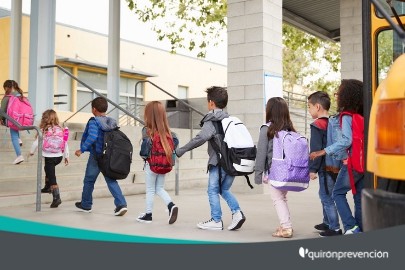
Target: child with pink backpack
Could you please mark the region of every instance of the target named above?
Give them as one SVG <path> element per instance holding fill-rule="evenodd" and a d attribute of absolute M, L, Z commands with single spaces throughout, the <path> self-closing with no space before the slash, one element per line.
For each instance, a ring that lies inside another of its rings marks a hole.
<path fill-rule="evenodd" d="M 59 120 L 55 111 L 51 109 L 44 111 L 40 124 L 40 128 L 43 136 L 42 155 L 45 160 L 44 171 L 45 169 L 45 187 L 41 190 L 44 194 L 48 192 L 53 194 L 53 200 L 50 206 L 52 208 L 57 208 L 62 202 L 60 196 L 59 186 L 58 186 L 55 173 L 55 166 L 62 162 L 63 157 L 66 166 L 69 162 L 69 150 L 67 141 L 68 139 L 68 128 L 63 129 L 59 124 Z M 33 155 L 38 146 L 38 138 L 33 144 L 30 151 L 30 155 Z"/>

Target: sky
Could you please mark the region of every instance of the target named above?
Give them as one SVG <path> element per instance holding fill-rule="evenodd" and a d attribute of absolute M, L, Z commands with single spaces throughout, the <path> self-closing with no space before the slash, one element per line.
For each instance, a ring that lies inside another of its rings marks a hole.
<path fill-rule="evenodd" d="M 109 0 L 56 0 L 56 22 L 69 25 L 103 34 L 108 34 L 108 16 Z M 126 5 L 126 0 L 121 0 L 121 38 L 127 40 L 170 51 L 170 47 L 168 42 L 161 42 L 157 41 L 155 32 L 150 28 L 150 24 L 144 23 L 138 20 L 136 15 L 132 13 Z M 227 61 L 227 54 L 226 33 L 224 30 L 223 42 L 216 47 L 210 47 L 207 52 L 207 56 L 205 60 L 221 64 L 226 65 Z M 23 0 L 23 14 L 30 14 L 30 6 L 31 0 Z M 198 51 L 190 52 L 187 50 L 178 50 L 177 54 L 187 55 L 193 57 L 197 56 Z M 11 9 L 11 0 L 0 0 L 0 7 Z"/>

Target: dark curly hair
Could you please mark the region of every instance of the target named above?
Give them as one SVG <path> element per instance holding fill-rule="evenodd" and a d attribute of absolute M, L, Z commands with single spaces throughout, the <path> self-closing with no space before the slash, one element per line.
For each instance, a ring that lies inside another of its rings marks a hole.
<path fill-rule="evenodd" d="M 355 79 L 343 79 L 337 93 L 337 104 L 339 112 L 346 111 L 363 115 L 363 82 Z"/>

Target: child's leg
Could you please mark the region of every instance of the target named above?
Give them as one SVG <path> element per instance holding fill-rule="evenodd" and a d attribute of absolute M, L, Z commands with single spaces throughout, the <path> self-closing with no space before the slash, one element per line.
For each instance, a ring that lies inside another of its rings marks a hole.
<path fill-rule="evenodd" d="M 97 161 L 94 156 L 90 154 L 87 164 L 86 168 L 85 175 L 83 182 L 83 188 L 81 202 L 81 206 L 85 208 L 86 209 L 91 209 L 92 207 L 92 193 L 94 189 L 94 185 L 97 178 L 100 173 L 100 169 L 99 169 Z M 108 186 L 108 181 L 107 184 Z"/>
<path fill-rule="evenodd" d="M 20 156 L 21 156 L 21 148 L 19 142 L 19 132 L 18 130 L 14 130 L 10 128 L 10 134 L 12 143 L 17 157 Z"/>
<path fill-rule="evenodd" d="M 241 210 L 238 202 L 236 198 L 230 190 L 231 187 L 235 178 L 236 177 L 232 176 L 227 175 L 222 169 L 222 180 L 223 178 L 221 189 L 222 187 L 222 193 L 221 195 L 228 205 L 231 210 L 232 214 L 236 213 L 236 212 Z"/>
<path fill-rule="evenodd" d="M 45 165 L 44 169 L 50 185 L 52 196 L 53 194 L 53 200 L 50 206 L 51 208 L 55 208 L 59 206 L 62 202 L 60 198 L 60 193 L 59 188 L 56 181 L 55 168 L 61 161 L 63 157 L 45 157 Z"/>
<path fill-rule="evenodd" d="M 328 173 L 324 172 L 319 172 L 319 182 L 320 188 L 319 193 L 320 197 L 326 217 L 327 222 L 326 222 L 331 230 L 336 230 L 340 228 L 339 219 L 337 211 L 334 200 L 332 198 L 332 194 L 334 186 L 334 182 L 332 178 Z"/>
<path fill-rule="evenodd" d="M 361 230 L 363 230 L 362 223 L 362 215 L 361 198 L 361 194 L 364 187 L 364 174 L 361 174 L 354 171 L 354 178 L 356 182 L 355 187 L 357 192 L 356 193 L 353 197 L 354 201 L 355 211 L 355 217 L 357 225 L 359 226 Z"/>
<path fill-rule="evenodd" d="M 287 191 L 282 191 L 277 189 L 270 185 L 269 184 L 269 189 L 271 197 L 273 201 L 273 204 L 275 208 L 280 222 L 280 226 L 284 229 L 293 227 L 290 218 L 290 213 L 287 202 L 287 198 L 286 197 Z"/>
<path fill-rule="evenodd" d="M 207 190 L 210 207 L 211 213 L 211 218 L 216 222 L 218 222 L 222 220 L 222 214 L 220 202 L 219 191 L 219 183 L 218 166 L 210 166 L 209 173 L 208 186 L 208 190 Z"/>
<path fill-rule="evenodd" d="M 145 185 L 146 191 L 146 206 L 145 213 L 152 213 L 154 204 L 154 198 L 155 192 L 157 192 L 156 188 L 158 175 L 150 170 L 150 167 L 147 161 L 144 168 L 145 172 Z"/>
<path fill-rule="evenodd" d="M 170 196 L 164 188 L 165 179 L 165 175 L 159 174 L 157 175 L 156 176 L 155 191 L 158 196 L 163 200 L 166 205 L 169 205 L 170 202 L 172 202 L 172 200 Z"/>

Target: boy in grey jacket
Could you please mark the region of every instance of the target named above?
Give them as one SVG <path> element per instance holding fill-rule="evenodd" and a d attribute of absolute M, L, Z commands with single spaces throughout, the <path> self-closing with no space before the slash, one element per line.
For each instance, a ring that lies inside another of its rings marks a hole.
<path fill-rule="evenodd" d="M 220 195 L 227 203 L 232 213 L 232 223 L 228 226 L 228 230 L 237 230 L 242 226 L 246 219 L 242 211 L 236 198 L 230 190 L 235 177 L 229 175 L 222 169 L 218 165 L 218 161 L 216 153 L 211 144 L 208 144 L 208 153 L 209 157 L 208 162 L 208 169 L 209 175 L 207 192 L 211 211 L 211 217 L 208 221 L 200 222 L 196 225 L 201 229 L 210 230 L 223 230 L 222 214 L 220 202 Z M 206 89 L 207 97 L 209 114 L 208 112 L 201 121 L 200 126 L 202 127 L 200 132 L 189 142 L 176 150 L 176 154 L 179 158 L 186 152 L 198 147 L 211 140 L 217 132 L 213 123 L 213 121 L 220 121 L 225 118 L 229 117 L 228 113 L 222 110 L 226 107 L 228 100 L 228 96 L 226 88 L 214 86 Z M 222 192 L 220 194 L 219 176 L 219 168 L 220 170 L 222 180 L 221 187 Z"/>

